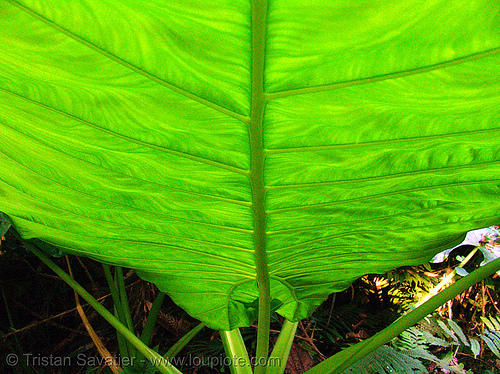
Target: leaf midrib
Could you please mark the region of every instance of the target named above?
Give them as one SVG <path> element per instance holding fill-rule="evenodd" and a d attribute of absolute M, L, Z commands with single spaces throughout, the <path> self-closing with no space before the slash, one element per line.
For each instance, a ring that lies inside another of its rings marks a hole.
<path fill-rule="evenodd" d="M 266 207 L 266 191 L 264 181 L 264 164 L 266 153 L 263 142 L 263 122 L 265 106 L 268 100 L 308 93 L 318 92 L 338 88 L 417 74 L 490 56 L 500 52 L 500 48 L 496 48 L 454 60 L 434 65 L 386 75 L 302 89 L 266 94 L 264 88 L 265 43 L 267 0 L 252 0 L 252 47 L 251 100 L 250 117 L 232 111 L 165 81 L 95 45 L 79 36 L 47 19 L 14 0 L 6 0 L 11 4 L 22 10 L 71 38 L 101 54 L 157 83 L 199 103 L 247 124 L 249 133 L 251 166 L 249 176 L 250 183 L 252 190 L 252 202 L 254 226 L 254 251 L 256 263 L 256 276 L 259 287 L 261 301 L 269 301 L 269 273 L 267 269 L 266 238 Z M 272 213 L 282 213 L 286 210 L 276 210 Z"/>
<path fill-rule="evenodd" d="M 266 32 L 267 0 L 252 0 L 251 5 L 252 36 L 251 47 L 251 104 L 250 121 L 248 127 L 250 146 L 250 182 L 252 194 L 252 203 L 254 227 L 254 250 L 256 277 L 259 294 L 259 304 L 258 315 L 259 327 L 257 333 L 256 359 L 267 358 L 269 348 L 270 298 L 270 281 L 267 261 L 266 244 L 266 194 L 264 176 L 264 168 L 265 154 L 263 138 L 263 130 L 264 114 L 266 102 L 264 88 L 265 55 L 266 49 Z M 265 370 L 265 366 L 256 366 L 255 374 L 262 374 Z"/>

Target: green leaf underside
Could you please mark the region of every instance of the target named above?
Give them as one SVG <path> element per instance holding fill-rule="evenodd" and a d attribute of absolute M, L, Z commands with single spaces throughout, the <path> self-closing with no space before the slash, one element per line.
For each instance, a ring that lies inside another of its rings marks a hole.
<path fill-rule="evenodd" d="M 213 328 L 229 330 L 250 324 L 256 318 L 258 292 L 256 278 L 269 279 L 272 301 L 278 312 L 293 322 L 306 317 L 331 293 L 346 288 L 357 276 L 423 262 L 462 239 L 465 231 L 499 223 L 500 120 L 500 3 L 494 0 L 464 1 L 325 1 L 273 0 L 253 4 L 264 34 L 252 35 L 251 2 L 238 0 L 108 1 L 2 0 L 0 8 L 0 208 L 25 239 L 37 239 L 71 253 L 138 270 L 143 277 L 154 282 L 191 314 Z M 264 64 L 262 73 L 251 63 L 259 54 Z"/>

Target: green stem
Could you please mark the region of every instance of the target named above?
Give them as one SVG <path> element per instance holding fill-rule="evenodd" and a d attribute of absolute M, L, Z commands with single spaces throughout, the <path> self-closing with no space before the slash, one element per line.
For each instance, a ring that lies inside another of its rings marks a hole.
<path fill-rule="evenodd" d="M 230 369 L 232 374 L 252 374 L 252 369 L 251 365 L 246 348 L 239 329 L 238 328 L 230 331 L 220 331 L 221 336 L 226 355 L 230 360 Z"/>
<path fill-rule="evenodd" d="M 160 309 L 164 301 L 165 297 L 164 293 L 160 292 L 154 301 L 150 310 L 145 324 L 141 335 L 141 339 L 145 344 L 149 346 L 154 328 L 159 314 Z"/>
<path fill-rule="evenodd" d="M 112 314 L 81 286 L 66 273 L 33 244 L 25 241 L 23 241 L 18 234 L 16 235 L 24 244 L 30 250 L 44 263 L 84 299 L 106 320 L 119 332 L 163 374 L 181 374 L 181 372 L 173 366 L 166 360 L 157 353 L 148 347 Z"/>
<path fill-rule="evenodd" d="M 129 352 L 128 342 L 127 341 L 121 333 L 117 330 L 116 333 L 118 344 L 119 349 L 121 357 L 132 357 L 130 353 Z M 124 324 L 123 323 L 119 317 L 118 318 L 119 314 L 116 304 L 113 305 L 114 314 L 122 324 Z"/>
<path fill-rule="evenodd" d="M 252 19 L 251 32 L 252 36 L 251 43 L 251 97 L 250 120 L 248 129 L 250 144 L 250 181 L 252 193 L 252 203 L 254 227 L 254 250 L 256 266 L 256 277 L 259 294 L 258 324 L 255 374 L 264 374 L 266 367 L 269 350 L 270 308 L 270 282 L 267 264 L 266 239 L 266 199 L 264 177 L 265 154 L 263 140 L 263 123 L 266 101 L 264 91 L 264 72 L 265 64 L 267 0 L 251 0 Z"/>
<path fill-rule="evenodd" d="M 102 265 L 106 280 L 107 280 L 110 291 L 114 304 L 116 305 L 120 303 L 119 295 L 117 286 L 112 275 L 111 270 L 109 265 L 103 263 Z"/>
<path fill-rule="evenodd" d="M 421 305 L 439 292 L 439 290 L 445 286 L 448 282 L 452 280 L 457 273 L 456 268 L 452 270 L 452 272 L 445 277 L 440 283 L 430 290 L 428 294 L 420 301 L 416 304 L 416 308 L 417 307 Z M 457 267 L 461 267 L 465 266 L 476 253 L 479 249 L 479 247 L 475 247 L 469 254 Z"/>
<path fill-rule="evenodd" d="M 118 289 L 120 297 L 120 302 L 126 324 L 130 331 L 134 331 L 134 328 L 131 315 L 130 308 L 126 291 L 124 279 L 123 272 L 121 267 L 115 267 L 115 276 L 117 280 Z"/>
<path fill-rule="evenodd" d="M 267 367 L 266 374 L 283 374 L 285 370 L 286 366 L 294 339 L 298 324 L 298 322 L 292 322 L 285 320 L 280 333 L 270 356 L 269 361 Z"/>
<path fill-rule="evenodd" d="M 500 269 L 500 259 L 496 259 L 459 280 L 414 310 L 401 317 L 388 327 L 367 340 L 352 346 L 334 355 L 306 372 L 306 374 L 324 374 L 331 373 L 338 374 L 368 354 L 397 336 L 430 314 L 440 306 L 452 299 L 472 286 L 493 274 Z"/>
<path fill-rule="evenodd" d="M 134 332 L 134 328 L 127 295 L 125 285 L 124 279 L 123 272 L 121 267 L 115 267 L 115 275 L 116 283 L 118 287 L 120 302 L 119 306 L 125 321 L 121 321 L 126 325 L 131 332 Z M 142 358 L 136 351 L 133 346 L 128 345 L 129 357 L 137 357 Z"/>
<path fill-rule="evenodd" d="M 179 354 L 182 349 L 205 327 L 205 323 L 201 323 L 196 326 L 196 327 L 192 329 L 181 338 L 168 350 L 164 356 L 164 358 L 169 359 L 171 359 Z"/>
<path fill-rule="evenodd" d="M 114 314 L 119 320 L 123 324 L 125 324 L 125 320 L 121 306 L 121 303 L 119 294 L 118 287 L 111 272 L 110 266 L 104 263 L 102 264 L 106 280 L 107 280 L 110 291 L 113 301 Z M 120 352 L 121 356 L 126 357 L 132 357 L 132 355 L 129 351 L 128 343 L 121 333 L 117 329 L 117 339 Z"/>

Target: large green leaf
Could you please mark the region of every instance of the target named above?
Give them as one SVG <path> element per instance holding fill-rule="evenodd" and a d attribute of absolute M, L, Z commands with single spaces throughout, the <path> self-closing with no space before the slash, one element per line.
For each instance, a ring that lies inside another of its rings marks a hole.
<path fill-rule="evenodd" d="M 25 239 L 35 238 L 71 253 L 137 269 L 193 315 L 212 327 L 227 329 L 247 325 L 255 318 L 258 279 L 262 288 L 270 278 L 272 307 L 292 321 L 308 316 L 331 292 L 342 290 L 359 275 L 422 262 L 461 239 L 465 231 L 498 223 L 500 166 L 500 3 L 496 0 L 268 0 L 39 0 L 0 1 L 0 207 Z"/>

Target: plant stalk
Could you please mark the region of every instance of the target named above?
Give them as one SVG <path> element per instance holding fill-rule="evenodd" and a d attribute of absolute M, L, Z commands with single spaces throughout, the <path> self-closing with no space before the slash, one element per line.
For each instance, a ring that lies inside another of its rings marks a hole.
<path fill-rule="evenodd" d="M 120 298 L 118 288 L 114 278 L 112 274 L 111 269 L 109 265 L 102 263 L 105 276 L 109 286 L 111 295 L 113 300 L 113 304 L 114 314 L 122 324 L 125 324 L 125 320 L 121 306 Z M 125 357 L 131 357 L 132 355 L 129 349 L 127 341 L 117 329 L 117 338 L 120 354 Z"/>
<path fill-rule="evenodd" d="M 115 359 L 107 349 L 104 344 L 95 331 L 91 325 L 81 305 L 79 298 L 78 293 L 74 291 L 75 302 L 77 311 L 80 316 L 81 320 L 93 342 L 96 348 L 101 355 L 104 359 L 106 364 L 114 374 L 123 373 L 123 369 L 119 366 Z M 74 277 L 69 259 L 70 258 L 66 255 L 66 260 L 70 277 L 74 280 Z"/>
<path fill-rule="evenodd" d="M 256 270 L 256 278 L 259 294 L 258 324 L 255 369 L 256 374 L 265 374 L 269 351 L 270 309 L 270 282 L 267 264 L 266 239 L 266 195 L 264 179 L 264 173 L 265 155 L 263 137 L 263 121 L 266 103 L 264 88 L 265 55 L 266 47 L 266 32 L 267 0 L 251 0 L 251 96 L 250 119 L 248 126 L 250 145 L 250 173 L 249 177 L 252 193 L 252 202 L 254 229 L 254 250 Z"/>
<path fill-rule="evenodd" d="M 439 284 L 432 288 L 426 296 L 415 305 L 417 307 L 421 305 L 439 292 L 448 282 L 452 280 L 457 273 L 456 269 L 452 269 L 454 270 L 444 278 Z M 479 248 L 477 247 L 471 251 L 468 255 L 458 266 L 458 267 L 462 267 L 466 265 L 470 260 L 475 255 Z"/>
<path fill-rule="evenodd" d="M 81 286 L 56 264 L 50 259 L 37 247 L 33 244 L 23 240 L 16 232 L 15 234 L 24 244 L 31 251 L 44 263 L 84 299 L 106 320 L 119 332 L 141 353 L 163 374 L 183 374 L 157 353 L 148 347 L 112 314 Z"/>
<path fill-rule="evenodd" d="M 292 322 L 285 320 L 280 333 L 273 349 L 270 356 L 267 367 L 266 374 L 282 374 L 284 373 L 289 356 L 294 339 L 298 324 L 298 322 Z"/>
<path fill-rule="evenodd" d="M 117 280 L 118 289 L 120 298 L 120 302 L 125 320 L 126 324 L 130 331 L 134 331 L 134 328 L 127 295 L 125 285 L 124 279 L 123 272 L 121 267 L 115 267 L 115 276 Z"/>
<path fill-rule="evenodd" d="M 121 267 L 115 266 L 115 278 L 118 289 L 119 296 L 120 302 L 119 307 L 125 320 L 121 322 L 127 326 L 130 331 L 134 333 L 134 328 L 127 295 L 125 285 L 124 279 L 123 272 Z M 134 347 L 129 344 L 128 347 L 129 357 L 135 357 L 139 356 Z"/>
<path fill-rule="evenodd" d="M 145 344 L 149 346 L 151 339 L 152 334 L 159 314 L 160 309 L 163 303 L 165 298 L 165 294 L 161 291 L 155 299 L 149 312 L 141 335 L 141 339 Z"/>
<path fill-rule="evenodd" d="M 350 347 L 338 353 L 305 372 L 305 374 L 337 374 L 341 373 L 347 368 L 368 354 L 397 336 L 430 314 L 439 307 L 448 301 L 489 276 L 500 270 L 500 258 L 499 258 L 475 270 L 465 277 L 462 278 L 417 308 L 397 320 L 388 327 L 372 337 Z"/>
<path fill-rule="evenodd" d="M 220 331 L 220 333 L 226 354 L 230 361 L 230 365 L 231 374 L 252 374 L 252 369 L 251 365 L 246 348 L 239 329 L 238 328 L 230 331 Z"/>
<path fill-rule="evenodd" d="M 205 323 L 200 323 L 195 327 L 178 340 L 165 354 L 163 357 L 167 359 L 171 359 L 179 354 L 182 349 L 205 327 Z"/>

